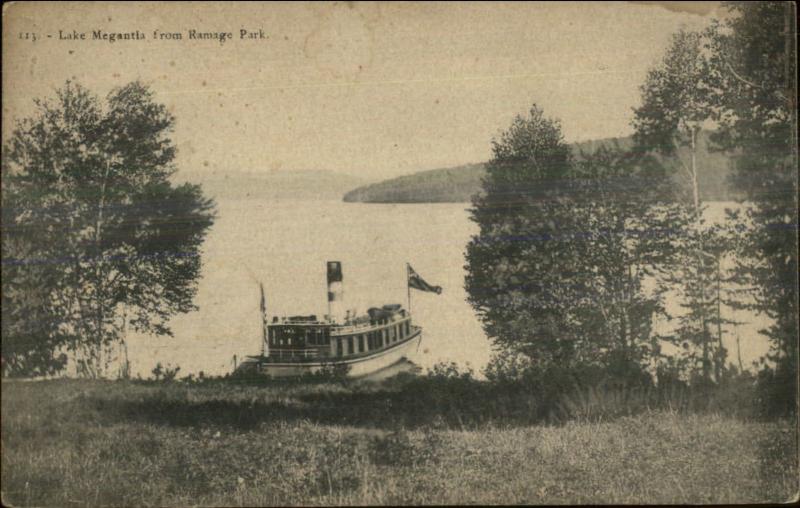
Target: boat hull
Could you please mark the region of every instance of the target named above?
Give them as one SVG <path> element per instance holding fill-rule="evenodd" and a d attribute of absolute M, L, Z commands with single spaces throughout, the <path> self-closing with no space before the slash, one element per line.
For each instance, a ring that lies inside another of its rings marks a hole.
<path fill-rule="evenodd" d="M 275 378 L 293 377 L 316 373 L 323 369 L 345 365 L 349 367 L 347 376 L 353 378 L 365 376 L 390 366 L 405 358 L 417 349 L 421 341 L 421 329 L 417 331 L 401 342 L 396 343 L 392 347 L 377 351 L 373 354 L 349 359 L 345 358 L 318 362 L 263 362 L 258 365 L 258 371 L 263 374 Z"/>

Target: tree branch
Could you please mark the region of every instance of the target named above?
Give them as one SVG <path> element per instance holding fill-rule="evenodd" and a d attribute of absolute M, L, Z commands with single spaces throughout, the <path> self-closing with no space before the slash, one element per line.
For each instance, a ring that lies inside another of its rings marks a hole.
<path fill-rule="evenodd" d="M 756 88 L 762 90 L 766 90 L 766 87 L 753 82 L 749 80 L 738 74 L 728 60 L 723 57 L 723 61 L 734 78 L 743 83 L 751 87 Z M 772 91 L 783 101 L 787 101 L 787 97 L 778 89 Z"/>

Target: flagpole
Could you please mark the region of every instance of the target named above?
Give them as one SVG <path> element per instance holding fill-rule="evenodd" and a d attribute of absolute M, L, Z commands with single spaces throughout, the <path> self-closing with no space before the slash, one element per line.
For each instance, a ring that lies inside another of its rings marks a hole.
<path fill-rule="evenodd" d="M 410 315 L 411 311 L 410 288 L 409 279 L 409 269 L 410 265 L 411 264 L 407 263 L 406 275 L 407 289 L 407 300 L 408 312 Z"/>
<path fill-rule="evenodd" d="M 260 293 L 261 299 L 260 306 L 262 322 L 262 356 L 268 356 L 269 352 L 269 348 L 267 326 L 268 323 L 266 311 L 266 302 L 263 284 L 260 280 L 259 283 Z"/>

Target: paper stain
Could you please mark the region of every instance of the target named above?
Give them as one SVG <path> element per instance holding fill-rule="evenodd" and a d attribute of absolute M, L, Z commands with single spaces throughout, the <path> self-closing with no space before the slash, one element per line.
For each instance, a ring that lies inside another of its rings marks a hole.
<path fill-rule="evenodd" d="M 333 4 L 332 8 L 318 9 L 317 19 L 318 23 L 304 39 L 303 50 L 304 56 L 313 61 L 316 68 L 332 78 L 355 81 L 363 71 L 372 65 L 374 57 L 374 13 L 370 11 L 380 12 L 374 7 L 363 7 L 346 4 L 346 8 L 342 8 L 342 4 Z"/>

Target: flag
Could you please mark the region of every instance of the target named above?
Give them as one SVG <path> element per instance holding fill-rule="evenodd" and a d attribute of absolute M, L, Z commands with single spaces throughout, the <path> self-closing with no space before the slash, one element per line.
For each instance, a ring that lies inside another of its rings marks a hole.
<path fill-rule="evenodd" d="M 262 283 L 259 283 L 260 287 L 260 308 L 262 315 L 263 318 L 266 319 L 266 303 L 264 290 L 263 285 Z"/>
<path fill-rule="evenodd" d="M 438 286 L 433 286 L 428 283 L 419 276 L 409 264 L 407 265 L 408 279 L 408 286 L 411 288 L 417 289 L 422 291 L 433 292 L 438 294 L 442 294 L 442 287 Z"/>

